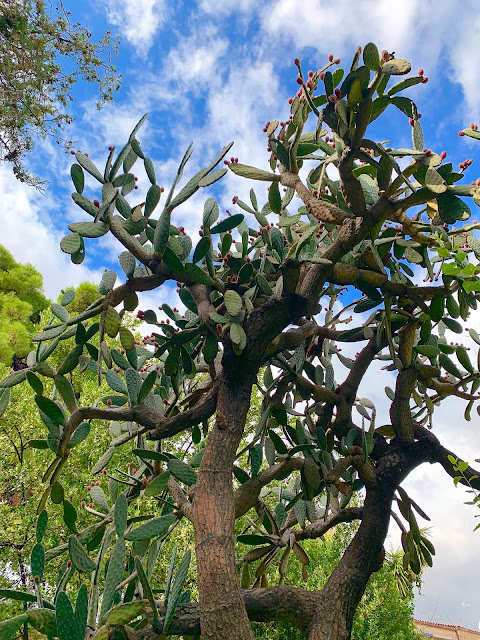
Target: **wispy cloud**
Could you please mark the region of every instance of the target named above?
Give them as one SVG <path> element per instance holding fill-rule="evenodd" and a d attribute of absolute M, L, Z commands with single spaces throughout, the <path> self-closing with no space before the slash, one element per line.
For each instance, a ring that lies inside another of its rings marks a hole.
<path fill-rule="evenodd" d="M 211 81 L 217 71 L 220 73 L 219 64 L 220 59 L 225 55 L 229 45 L 228 39 L 216 36 L 216 29 L 205 25 L 187 38 L 182 38 L 176 48 L 170 50 L 164 66 L 166 78 L 173 81 L 186 92 L 195 94 L 197 89 L 203 86 L 206 82 Z"/>
<path fill-rule="evenodd" d="M 165 20 L 166 4 L 163 0 L 115 0 L 115 2 L 106 2 L 105 7 L 108 19 L 113 25 L 117 26 L 125 37 L 135 48 L 138 56 L 145 57 L 152 45 L 157 32 Z"/>
<path fill-rule="evenodd" d="M 274 0 L 261 8 L 261 27 L 269 34 L 283 42 L 285 52 L 287 44 L 293 44 L 292 58 L 305 52 L 307 47 L 311 47 L 324 56 L 331 52 L 338 56 L 351 56 L 355 46 L 373 41 L 381 48 L 396 52 L 396 56 L 409 59 L 414 67 L 423 66 L 430 75 L 430 80 L 438 86 L 446 75 L 461 86 L 465 101 L 464 108 L 477 118 L 480 111 L 480 94 L 478 84 L 478 69 L 480 62 L 480 52 L 476 44 L 480 25 L 477 3 L 473 0 L 466 0 L 461 5 L 461 11 L 454 10 L 452 3 L 445 0 L 406 0 L 400 4 L 389 0 L 379 3 L 374 0 L 363 0 L 353 3 L 349 0 L 338 0 L 334 3 L 328 3 L 323 0 L 305 0 L 300 3 L 289 0 Z"/>
<path fill-rule="evenodd" d="M 37 268 L 43 276 L 45 293 L 49 297 L 56 298 L 63 287 L 72 285 L 76 286 L 85 280 L 99 282 L 102 270 L 98 268 L 90 268 L 84 265 L 74 265 L 68 256 L 61 251 L 59 245 L 63 233 L 56 228 L 48 211 L 54 211 L 58 206 L 51 197 L 44 196 L 15 180 L 8 169 L 4 167 L 0 171 L 0 192 L 2 196 L 2 205 L 0 209 L 0 227 L 2 231 L 1 243 L 11 252 L 17 261 L 31 264 Z"/>

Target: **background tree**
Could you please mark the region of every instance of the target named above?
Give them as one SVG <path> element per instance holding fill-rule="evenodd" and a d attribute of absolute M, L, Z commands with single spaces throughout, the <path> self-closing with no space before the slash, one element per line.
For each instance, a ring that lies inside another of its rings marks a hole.
<path fill-rule="evenodd" d="M 0 361 L 10 366 L 15 355 L 21 358 L 27 355 L 32 346 L 31 336 L 34 330 L 34 325 L 39 319 L 39 312 L 48 306 L 48 301 L 43 293 L 43 277 L 32 265 L 17 263 L 5 247 L 0 244 Z"/>
<path fill-rule="evenodd" d="M 432 430 L 434 413 L 449 398 L 464 399 L 467 420 L 477 398 L 480 375 L 465 346 L 451 342 L 448 332 L 459 333 L 480 298 L 477 223 L 469 224 L 470 209 L 462 197 L 478 198 L 478 185 L 457 184 L 464 176 L 425 145 L 415 103 L 398 93 L 424 81 L 421 72 L 389 86 L 392 76 L 408 75 L 411 64 L 369 44 L 356 50 L 349 72 L 335 68 L 337 61 L 304 76 L 297 59 L 299 89 L 287 122 L 266 124 L 271 172 L 226 160 L 227 168 L 215 169 L 232 147 L 228 144 L 212 162 L 176 191 L 192 149 L 188 148 L 157 220 L 151 217 L 162 195 L 153 165 L 136 139 L 143 117 L 118 155 L 112 149 L 103 173 L 80 151 L 72 168 L 75 202 L 94 219 L 72 223 L 60 246 L 77 264 L 84 259 L 86 240 L 111 232 L 124 247 L 118 259 L 128 282 L 115 288 L 116 272 L 106 271 L 99 286 L 101 297 L 73 318 L 68 311 L 71 293 L 51 308 L 54 317 L 36 339 L 40 346 L 27 357 L 28 369 L 11 374 L 1 382 L 0 410 L 6 410 L 12 388 L 25 381 L 31 386 L 47 436 L 36 446 L 45 448 L 44 483 L 30 565 L 36 594 L 10 593 L 11 598 L 37 601 L 38 606 L 0 625 L 5 639 L 27 624 L 61 640 L 74 639 L 123 637 L 151 639 L 162 635 L 202 636 L 211 640 L 253 640 L 252 622 L 292 623 L 310 640 L 349 640 L 354 616 L 371 576 L 381 568 L 385 558 L 384 544 L 391 516 L 402 530 L 403 568 L 417 575 L 432 562 L 434 547 L 421 530 L 416 517 L 429 518 L 400 485 L 420 463 L 438 463 L 458 482 L 480 488 L 479 474 L 442 445 Z M 195 193 L 221 179 L 228 169 L 238 176 L 269 183 L 268 202 L 261 208 L 252 188 L 249 205 L 235 197 L 232 202 L 244 212 L 222 217 L 214 197 L 206 199 L 200 241 L 192 252 L 192 240 L 175 224 L 174 209 Z M 106 420 L 113 421 L 112 441 L 92 469 L 93 476 L 105 470 L 107 479 L 88 484 L 92 505 L 84 507 L 92 524 L 80 531 L 77 512 L 60 482 L 73 448 Z M 339 524 L 357 521 L 361 524 L 322 588 L 304 589 L 288 584 L 288 574 L 297 564 L 306 583 L 310 560 L 303 541 L 320 539 Z M 138 317 L 153 329 L 140 343 L 128 327 L 128 313 L 138 306 L 137 292 L 157 289 L 172 279 L 187 313 L 162 305 L 165 322 L 152 310 L 139 310 Z M 366 137 L 367 127 L 389 107 L 405 112 L 412 132 L 412 148 L 395 149 Z M 367 371 L 380 365 L 396 374 L 395 389 L 385 388 L 390 403 L 388 423 L 376 428 L 377 411 L 371 400 L 358 394 Z M 189 550 L 173 554 L 167 575 L 156 571 L 159 556 L 181 521 L 191 523 L 195 541 L 196 572 Z M 69 541 L 46 550 L 49 503 L 61 504 Z M 70 378 L 83 372 L 111 388 L 93 404 L 83 404 Z M 151 183 L 144 203 L 128 202 L 136 183 L 131 168 L 140 158 Z M 49 602 L 41 585 L 46 561 L 62 561 L 56 592 Z M 127 473 L 111 462 L 120 446 L 137 458 Z M 248 422 L 253 389 L 262 396 L 259 418 Z M 57 367 L 55 352 L 73 338 L 76 343 Z M 81 581 L 74 608 L 66 590 L 70 580 Z M 85 196 L 85 171 L 101 185 L 101 195 L 89 185 Z M 470 328 L 468 345 L 480 344 L 480 336 Z M 480 138 L 474 123 L 460 134 Z M 431 284 L 417 287 L 413 278 L 427 276 Z M 360 505 L 351 498 L 364 488 L 366 496 Z M 398 156 L 412 159 L 403 169 L 397 162 Z M 339 180 L 332 179 L 330 167 L 337 169 Z"/>
<path fill-rule="evenodd" d="M 0 532 L 0 597 L 12 595 L 7 589 L 35 590 L 29 569 L 30 555 L 36 539 L 36 509 L 43 490 L 38 478 L 42 475 L 45 457 L 44 450 L 34 448 L 41 443 L 45 427 L 36 409 L 33 389 L 27 385 L 12 387 L 12 397 L 7 409 L 1 418 L 0 441 L 0 519 L 4 524 Z M 370 582 L 355 617 L 353 636 L 354 640 L 372 640 L 394 636 L 398 640 L 416 640 L 413 622 L 413 583 L 411 574 L 404 571 L 400 558 L 387 554 L 386 563 Z M 62 474 L 62 481 L 68 500 L 73 504 L 80 504 L 88 495 L 84 488 L 92 482 L 90 470 L 98 457 L 98 451 L 108 448 L 108 444 L 119 425 L 100 422 L 88 437 L 72 449 L 69 464 Z M 322 587 L 335 567 L 358 527 L 356 523 L 344 525 L 333 530 L 322 540 L 306 541 L 305 547 L 310 559 L 308 588 L 318 589 Z M 155 567 L 155 576 L 167 577 L 171 554 L 175 545 L 183 549 L 193 548 L 194 544 L 191 528 L 185 520 L 175 529 L 175 535 L 166 541 Z M 294 640 L 304 637 L 292 624 L 286 622 L 281 624 L 253 625 L 256 640 L 281 640 L 287 637 Z M 69 540 L 64 531 L 62 504 L 49 508 L 50 521 L 43 542 L 47 549 Z M 98 395 L 98 383 L 92 371 L 88 376 L 75 374 L 72 383 L 76 393 L 81 393 L 83 403 L 93 403 Z M 52 587 L 64 563 L 57 557 L 46 564 L 43 578 L 46 598 L 54 594 Z M 2 604 L 2 618 L 7 619 L 21 614 L 26 603 L 6 597 Z M 118 469 L 128 470 L 132 465 L 130 452 L 123 447 L 119 447 L 112 461 Z M 247 423 L 256 424 L 260 416 L 261 396 L 253 396 Z M 55 349 L 53 365 L 58 367 L 74 343 L 74 337 L 64 341 L 63 349 Z M 302 585 L 300 565 L 292 565 L 287 577 L 288 583 L 294 586 Z M 184 433 L 176 437 L 175 450 L 180 454 L 192 442 Z M 86 509 L 79 509 L 76 525 L 79 530 L 88 526 L 90 516 Z M 70 578 L 69 588 L 77 591 L 81 583 L 78 575 Z M 41 329 L 48 320 L 48 313 L 42 313 Z M 252 429 L 245 434 L 245 444 L 251 438 Z M 82 285 L 76 288 L 77 295 L 86 289 Z M 30 629 L 30 638 L 37 638 L 35 630 Z M 102 391 L 108 394 L 108 386 L 104 383 Z M 75 301 L 67 305 L 71 312 Z M 5 366 L 1 376 L 9 372 Z M 248 524 L 241 519 L 240 526 Z M 193 575 L 190 584 L 194 588 Z"/>
<path fill-rule="evenodd" d="M 100 95 L 99 107 L 103 101 L 111 101 L 114 91 L 119 88 L 120 79 L 111 60 L 117 52 L 118 40 L 113 40 L 108 30 L 98 43 L 93 40 L 89 29 L 78 23 L 72 23 L 62 1 L 47 4 L 41 0 L 0 0 L 0 163 L 11 162 L 16 178 L 39 187 L 43 183 L 24 167 L 25 154 L 31 150 L 36 136 L 51 136 L 59 143 L 69 148 L 71 143 L 63 139 L 61 133 L 66 125 L 74 121 L 67 108 L 72 100 L 72 87 L 80 78 L 92 83 L 98 83 Z"/>

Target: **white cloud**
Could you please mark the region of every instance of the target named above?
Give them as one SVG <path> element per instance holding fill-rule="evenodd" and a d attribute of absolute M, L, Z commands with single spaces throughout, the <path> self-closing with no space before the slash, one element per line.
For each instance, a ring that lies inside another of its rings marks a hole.
<path fill-rule="evenodd" d="M 229 43 L 226 38 L 215 38 L 215 29 L 204 26 L 201 30 L 186 38 L 182 38 L 177 48 L 170 51 L 165 64 L 165 70 L 168 77 L 175 80 L 182 85 L 182 92 L 187 85 L 189 93 L 195 92 L 199 85 L 211 80 L 218 68 L 219 60 L 227 51 Z"/>
<path fill-rule="evenodd" d="M 478 45 L 478 35 L 480 27 L 480 19 L 476 11 L 470 11 L 469 15 L 465 15 L 459 21 L 455 20 L 456 33 L 462 36 L 455 39 L 455 48 L 450 51 L 451 63 L 452 69 L 450 75 L 452 81 L 460 83 L 464 91 L 467 103 L 467 109 L 471 112 L 473 120 L 479 117 L 480 111 L 480 95 L 478 77 L 479 79 L 478 71 L 480 63 L 480 51 Z M 466 4 L 473 9 L 471 3 Z M 478 9 L 477 5 L 474 9 Z"/>
<path fill-rule="evenodd" d="M 378 3 L 373 0 L 364 0 L 360 2 L 352 3 L 348 0 L 338 0 L 334 3 L 328 3 L 322 0 L 305 0 L 298 2 L 287 0 L 276 0 L 262 10 L 262 26 L 268 31 L 280 37 L 291 39 L 303 48 L 310 46 L 327 54 L 331 51 L 336 56 L 345 53 L 351 54 L 357 44 L 363 45 L 370 40 L 376 41 L 379 46 L 394 50 L 398 47 L 399 56 L 401 47 L 410 42 L 410 39 L 416 37 L 411 31 L 412 24 L 418 16 L 419 0 L 412 0 L 402 3 L 401 9 L 389 2 Z"/>
<path fill-rule="evenodd" d="M 201 0 L 199 4 L 200 10 L 206 13 L 217 16 L 219 15 L 227 15 L 236 12 L 244 12 L 252 10 L 257 3 L 256 0 L 223 0 L 221 3 L 216 0 Z"/>
<path fill-rule="evenodd" d="M 144 58 L 153 44 L 156 33 L 164 22 L 166 9 L 164 0 L 115 0 L 106 4 L 106 11 L 108 19 L 112 24 L 120 28 L 122 33 L 126 38 L 136 49 L 138 54 Z"/>
<path fill-rule="evenodd" d="M 113 103 L 104 106 L 101 111 L 97 110 L 94 101 L 84 102 L 82 106 L 84 110 L 83 116 L 76 124 L 76 134 L 80 137 L 78 145 L 84 152 L 89 151 L 91 156 L 93 151 L 102 150 L 102 162 L 105 163 L 108 153 L 108 146 L 115 145 L 118 153 L 126 143 L 134 127 L 140 119 L 148 110 L 147 101 L 143 99 L 139 90 L 135 101 L 129 100 L 125 103 Z M 145 138 L 151 126 L 148 118 L 143 124 L 138 135 Z"/>
<path fill-rule="evenodd" d="M 32 188 L 18 182 L 13 176 L 8 167 L 1 167 L 0 172 L 0 192 L 2 196 L 2 206 L 0 210 L 0 227 L 2 231 L 1 243 L 11 252 L 16 260 L 23 263 L 30 263 L 38 269 L 44 278 L 44 289 L 47 296 L 53 299 L 57 297 L 61 289 L 66 286 L 76 286 L 85 280 L 100 282 L 101 270 L 71 263 L 70 258 L 60 250 L 59 243 L 64 234 L 55 227 L 51 218 L 47 211 L 55 211 L 58 207 L 49 191 L 44 197 Z"/>
<path fill-rule="evenodd" d="M 352 57 L 355 45 L 364 45 L 370 41 L 376 42 L 380 49 L 384 48 L 410 60 L 414 69 L 420 66 L 424 67 L 432 82 L 438 84 L 446 74 L 461 86 L 465 97 L 466 107 L 474 118 L 480 113 L 480 95 L 478 91 L 478 68 L 480 61 L 480 53 L 476 44 L 479 26 L 478 7 L 474 0 L 468 0 L 455 7 L 454 20 L 452 14 L 452 3 L 447 0 L 406 0 L 400 5 L 392 0 L 385 0 L 379 3 L 374 0 L 363 0 L 353 3 L 349 0 L 337 0 L 334 4 L 322 0 L 274 0 L 262 8 L 261 15 L 262 28 L 284 44 L 293 44 L 292 57 L 300 56 L 306 47 L 312 47 L 325 56 L 331 52 L 336 56 Z"/>

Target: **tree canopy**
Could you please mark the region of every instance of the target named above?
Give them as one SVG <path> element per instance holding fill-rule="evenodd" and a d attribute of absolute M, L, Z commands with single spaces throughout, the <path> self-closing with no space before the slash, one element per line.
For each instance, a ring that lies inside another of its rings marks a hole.
<path fill-rule="evenodd" d="M 24 265 L 16 262 L 9 251 L 0 244 L 0 361 L 11 366 L 14 355 L 21 357 L 26 356 L 32 347 L 31 337 L 34 330 L 34 324 L 39 318 L 39 312 L 48 306 L 48 302 L 43 293 L 43 277 L 31 264 Z"/>
<path fill-rule="evenodd" d="M 47 326 L 34 338 L 39 345 L 27 358 L 28 367 L 1 380 L 0 410 L 4 411 L 18 384 L 30 384 L 46 437 L 29 444 L 45 456 L 42 492 L 30 565 L 36 594 L 10 593 L 10 597 L 38 603 L 0 626 L 7 640 L 26 625 L 63 640 L 118 638 L 201 637 L 213 640 L 254 640 L 251 622 L 295 625 L 309 640 L 349 640 L 356 611 L 370 579 L 385 563 L 384 542 L 392 516 L 402 533 L 403 570 L 417 576 L 434 561 L 435 548 L 418 524 L 429 517 L 401 486 L 408 474 L 423 463 L 438 464 L 457 482 L 480 489 L 479 473 L 443 446 L 435 433 L 435 416 L 448 399 L 464 400 L 467 421 L 479 397 L 478 359 L 468 353 L 480 343 L 476 330 L 463 328 L 480 300 L 478 225 L 465 198 L 480 202 L 478 186 L 462 182 L 465 165 L 457 172 L 445 155 L 426 148 L 415 102 L 399 93 L 425 81 L 421 73 L 410 76 L 411 64 L 370 44 L 357 49 L 346 72 L 333 57 L 321 70 L 304 72 L 296 59 L 298 94 L 289 99 L 291 114 L 287 121 L 266 123 L 270 171 L 226 159 L 232 144 L 177 189 L 193 149 L 188 147 L 167 196 L 157 183 L 154 165 L 138 141 L 142 118 L 119 153 L 112 148 L 103 171 L 79 151 L 72 169 L 73 200 L 92 220 L 72 223 L 60 246 L 76 264 L 83 261 L 89 241 L 111 232 L 123 248 L 118 260 L 127 282 L 116 286 L 117 272 L 106 269 L 97 291 L 101 296 L 80 313 L 71 315 L 72 293 L 65 291 Z M 234 211 L 222 215 L 214 197 L 206 198 L 197 246 L 175 221 L 176 207 L 219 180 L 227 173 L 270 184 L 265 205 L 252 188 L 249 204 L 233 196 Z M 310 558 L 306 541 L 320 539 L 337 526 L 354 522 L 359 528 L 322 586 L 308 585 Z M 88 504 L 74 503 L 74 488 L 64 482 L 73 448 L 106 429 L 111 433 L 91 472 Z M 173 281 L 186 313 L 163 303 L 161 320 L 153 309 L 136 311 L 149 333 L 139 341 L 132 331 L 131 312 L 138 310 L 138 292 L 159 291 Z M 412 132 L 412 148 L 396 148 L 368 137 L 368 126 L 399 108 Z M 394 374 L 394 386 L 385 388 L 388 416 L 386 424 L 377 425 L 377 408 L 360 388 L 367 374 L 383 369 Z M 195 551 L 169 549 L 170 570 L 159 572 L 157 560 L 185 524 L 193 534 Z M 51 505 L 60 505 L 65 528 L 62 542 L 51 548 L 48 536 Z M 135 202 L 134 163 L 142 160 L 150 185 L 144 202 Z M 47 561 L 60 563 L 55 594 L 41 585 Z M 82 396 L 81 381 L 95 377 L 100 386 L 94 403 Z M 310 588 L 300 588 L 288 578 L 295 569 Z M 127 472 L 115 464 L 122 451 L 130 458 Z M 480 138 L 474 123 L 460 134 Z M 251 414 L 252 398 L 261 397 L 258 414 Z M 464 335 L 465 345 L 451 340 L 451 333 Z"/>
<path fill-rule="evenodd" d="M 98 43 L 94 41 L 88 28 L 70 21 L 70 14 L 65 9 L 62 1 L 47 4 L 41 0 L 0 0 L 0 163 L 11 163 L 15 177 L 24 182 L 38 186 L 43 182 L 24 168 L 25 155 L 32 149 L 35 137 L 47 135 L 68 148 L 71 143 L 62 138 L 62 130 L 74 120 L 69 112 L 73 86 L 79 79 L 98 84 L 100 96 L 98 107 L 105 101 L 110 101 L 115 90 L 119 88 L 120 79 L 111 60 L 116 53 L 118 43 L 108 31 Z"/>

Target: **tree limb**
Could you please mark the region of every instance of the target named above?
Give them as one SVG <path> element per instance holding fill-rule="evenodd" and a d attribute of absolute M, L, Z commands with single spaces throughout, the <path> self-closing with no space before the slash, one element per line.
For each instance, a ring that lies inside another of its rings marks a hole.
<path fill-rule="evenodd" d="M 342 509 L 329 516 L 324 520 L 318 520 L 312 523 L 302 530 L 293 530 L 296 540 L 315 539 L 324 535 L 331 529 L 341 523 L 349 523 L 363 518 L 363 507 L 353 507 Z"/>
<path fill-rule="evenodd" d="M 312 592 L 294 587 L 281 585 L 270 588 L 261 588 L 242 590 L 242 595 L 249 620 L 257 622 L 288 621 L 303 632 L 307 630 L 318 596 L 318 592 Z M 169 635 L 200 636 L 200 604 L 191 602 L 178 605 L 168 630 Z M 157 632 L 150 628 L 137 632 L 142 640 L 160 640 L 166 611 L 164 603 L 157 601 L 157 608 L 162 618 Z M 149 617 L 147 602 L 145 600 L 145 608 Z"/>
<path fill-rule="evenodd" d="M 250 509 L 256 505 L 262 488 L 274 480 L 282 480 L 286 478 L 295 470 L 300 470 L 303 466 L 303 458 L 291 457 L 283 462 L 275 464 L 245 482 L 234 492 L 235 510 L 235 517 L 237 518 L 243 515 Z"/>
<path fill-rule="evenodd" d="M 448 458 L 450 456 L 460 461 L 462 459 L 454 452 L 449 450 L 441 444 L 439 440 L 431 431 L 416 423 L 415 428 L 415 437 L 424 439 L 430 442 L 432 446 L 432 453 L 428 460 L 431 463 L 440 463 L 448 475 L 453 478 L 462 475 L 454 469 L 452 464 Z M 468 466 L 463 475 L 459 483 L 465 486 L 472 486 L 475 490 L 480 490 L 480 471 Z"/>
<path fill-rule="evenodd" d="M 320 223 L 332 223 L 340 225 L 347 219 L 352 217 L 336 205 L 318 198 L 304 185 L 297 173 L 285 171 L 281 175 L 280 182 L 283 186 L 293 188 L 304 204 L 308 212 L 316 218 Z"/>

